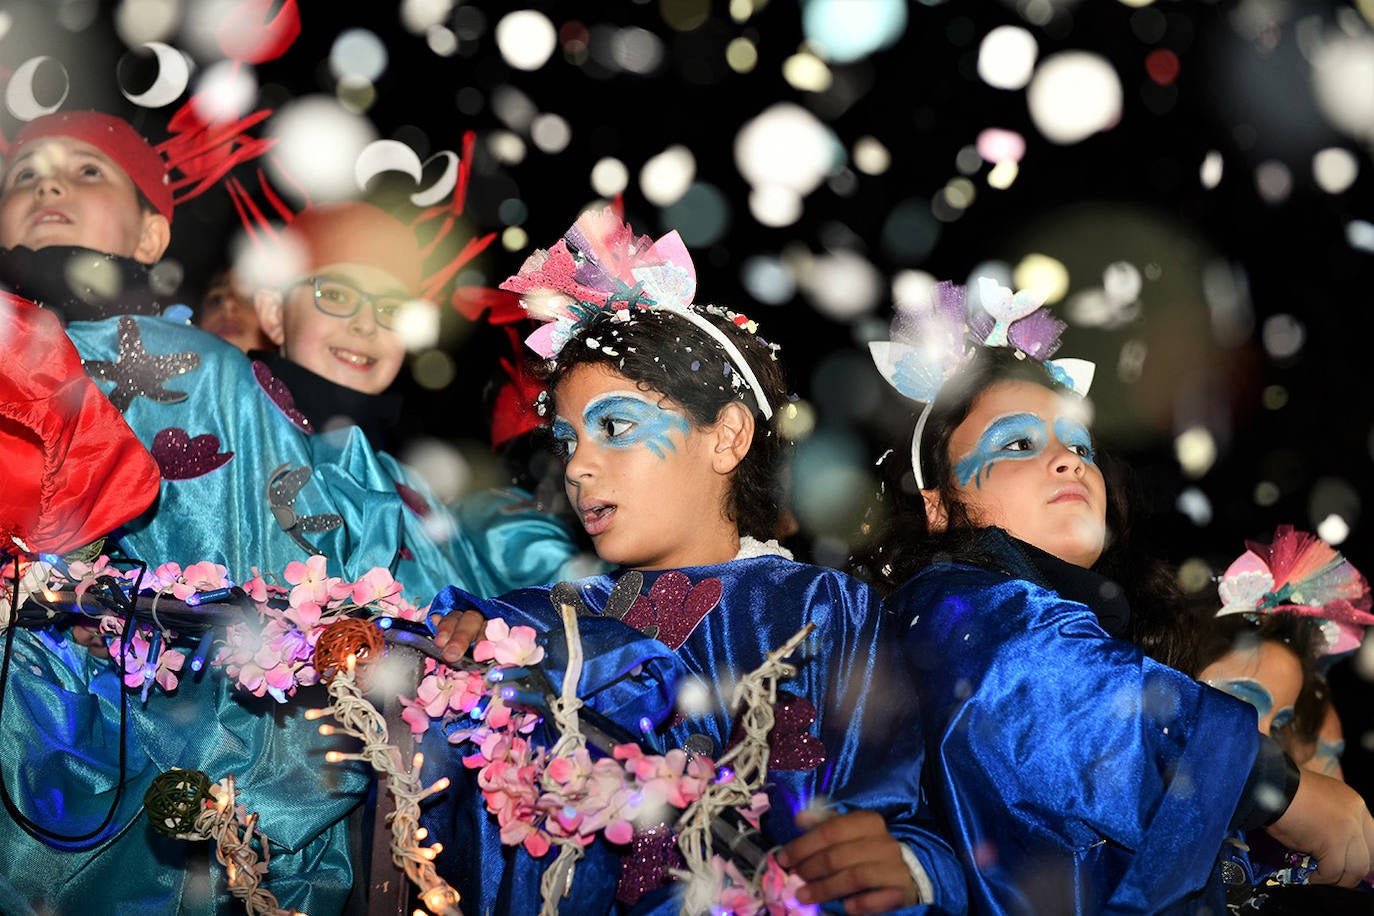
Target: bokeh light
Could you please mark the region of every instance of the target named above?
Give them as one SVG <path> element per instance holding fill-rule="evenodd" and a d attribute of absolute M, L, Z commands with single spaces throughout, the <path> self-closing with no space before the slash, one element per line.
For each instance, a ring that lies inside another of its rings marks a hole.
<path fill-rule="evenodd" d="M 1174 442 L 1175 458 L 1184 474 L 1190 478 L 1196 479 L 1202 477 L 1215 463 L 1217 456 L 1217 444 L 1211 432 L 1202 427 L 1192 427 L 1177 435 Z"/>
<path fill-rule="evenodd" d="M 791 273 L 779 258 L 766 255 L 756 255 L 748 258 L 743 262 L 741 269 L 741 281 L 751 297 L 766 305 L 780 305 L 790 300 L 796 294 L 796 283 Z"/>
<path fill-rule="evenodd" d="M 572 139 L 572 132 L 570 123 L 561 116 L 550 113 L 541 113 L 535 117 L 531 123 L 531 141 L 542 151 L 549 154 L 556 154 L 566 150 Z"/>
<path fill-rule="evenodd" d="M 1004 25 L 992 29 L 980 43 L 977 65 L 978 75 L 987 84 L 999 89 L 1018 90 L 1027 86 L 1033 75 L 1038 52 L 1038 45 L 1030 32 L 1018 26 Z"/>
<path fill-rule="evenodd" d="M 661 215 L 661 224 L 676 228 L 684 243 L 690 248 L 702 248 L 715 244 L 722 239 L 729 229 L 731 221 L 731 206 L 725 194 L 718 187 L 702 182 L 693 182 L 679 199 L 665 207 Z"/>
<path fill-rule="evenodd" d="M 876 138 L 866 135 L 855 141 L 852 154 L 855 167 L 866 174 L 873 175 L 880 175 L 888 170 L 892 162 L 891 154 L 885 145 Z"/>
<path fill-rule="evenodd" d="M 210 65 L 197 76 L 194 98 L 197 113 L 210 123 L 234 120 L 246 114 L 256 100 L 259 88 L 252 68 L 228 61 L 221 61 Z"/>
<path fill-rule="evenodd" d="M 1044 297 L 1043 302 L 1048 305 L 1060 301 L 1066 294 L 1069 288 L 1070 279 L 1067 267 L 1060 261 L 1050 256 L 1040 253 L 1032 253 L 1025 256 L 1016 266 L 1013 273 L 1013 285 L 1018 290 L 1030 290 Z"/>
<path fill-rule="evenodd" d="M 329 55 L 330 72 L 339 80 L 348 78 L 374 83 L 385 73 L 388 63 L 388 51 L 382 40 L 370 30 L 355 28 L 342 31 L 335 40 Z"/>
<path fill-rule="evenodd" d="M 135 47 L 151 42 L 165 41 L 173 36 L 182 19 L 182 8 L 178 0 L 120 0 L 114 15 L 114 27 L 126 46 Z"/>
<path fill-rule="evenodd" d="M 1026 94 L 1032 119 L 1039 131 L 1050 141 L 1060 144 L 1076 143 L 1116 125 L 1120 119 L 1123 99 L 1120 81 L 1112 65 L 1100 55 L 1084 51 L 1063 51 L 1045 58 L 1036 70 Z"/>
<path fill-rule="evenodd" d="M 1222 154 L 1218 151 L 1212 150 L 1207 153 L 1203 160 L 1199 174 L 1202 186 L 1209 189 L 1217 187 L 1223 175 L 1224 161 Z"/>
<path fill-rule="evenodd" d="M 810 259 L 802 273 L 800 286 L 815 308 L 823 314 L 839 320 L 848 320 L 873 310 L 882 297 L 886 284 L 882 275 L 873 264 L 856 251 L 840 250 L 815 256 Z"/>
<path fill-rule="evenodd" d="M 605 157 L 597 161 L 593 167 L 590 178 L 591 185 L 598 195 L 609 198 L 621 193 L 625 190 L 629 182 L 629 171 L 623 162 L 613 157 Z"/>
<path fill-rule="evenodd" d="M 1026 146 L 1025 140 L 1020 134 L 1013 131 L 997 128 L 987 128 L 979 133 L 976 143 L 976 149 L 979 156 L 988 163 L 999 164 L 1005 162 L 1019 163 L 1025 154 Z"/>
<path fill-rule="evenodd" d="M 353 197 L 355 190 L 355 163 L 362 150 L 377 137 L 369 119 L 348 111 L 334 99 L 316 95 L 307 96 L 288 102 L 268 122 L 268 134 L 276 143 L 273 156 L 267 160 L 267 166 L 278 186 L 288 195 L 305 195 L 296 203 L 333 201 Z"/>
<path fill-rule="evenodd" d="M 1322 149 L 1314 155 L 1312 167 L 1314 180 L 1323 191 L 1332 194 L 1342 193 L 1350 187 L 1358 176 L 1359 170 L 1358 160 L 1350 151 L 1337 147 Z"/>
<path fill-rule="evenodd" d="M 402 0 L 399 12 L 401 22 L 407 30 L 416 35 L 425 34 L 434 27 L 442 25 L 452 10 L 455 0 Z"/>
<path fill-rule="evenodd" d="M 495 32 L 498 47 L 507 64 L 519 70 L 534 71 L 543 67 L 556 47 L 557 35 L 553 24 L 544 13 L 534 10 L 519 10 L 507 14 L 498 21 Z"/>
<path fill-rule="evenodd" d="M 889 46 L 901 36 L 907 26 L 907 3 L 890 0 L 802 0 L 802 28 L 807 41 L 829 60 L 839 63 L 851 63 Z"/>
<path fill-rule="evenodd" d="M 816 93 L 824 92 L 832 86 L 833 78 L 830 69 L 821 58 L 809 51 L 801 51 L 785 59 L 783 67 L 783 75 L 788 84 L 799 90 Z"/>
<path fill-rule="evenodd" d="M 1306 330 L 1304 324 L 1291 314 L 1282 313 L 1268 317 L 1263 324 L 1261 334 L 1263 345 L 1270 356 L 1279 360 L 1286 360 L 1298 354 L 1302 349 L 1306 340 Z"/>
<path fill-rule="evenodd" d="M 1312 66 L 1312 85 L 1317 104 L 1328 120 L 1337 130 L 1368 142 L 1374 142 L 1374 36 L 1367 33 L 1356 36 L 1338 33 L 1329 40 L 1321 42 L 1313 55 Z"/>
<path fill-rule="evenodd" d="M 1203 491 L 1196 487 L 1189 487 L 1181 491 L 1176 501 L 1176 508 L 1182 514 L 1188 517 L 1195 526 L 1204 527 L 1211 523 L 1213 516 L 1211 501 Z"/>
<path fill-rule="evenodd" d="M 691 185 L 696 173 L 696 161 L 690 150 L 685 145 L 674 145 L 649 159 L 641 170 L 639 178 L 640 189 L 646 200 L 659 207 L 669 206 L 681 198 Z"/>

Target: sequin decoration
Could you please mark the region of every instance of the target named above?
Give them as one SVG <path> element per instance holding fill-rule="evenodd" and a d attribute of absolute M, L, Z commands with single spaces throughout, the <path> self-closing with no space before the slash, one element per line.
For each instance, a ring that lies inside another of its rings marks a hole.
<path fill-rule="evenodd" d="M 769 770 L 802 771 L 814 769 L 824 764 L 827 758 L 825 748 L 821 741 L 810 732 L 816 717 L 815 707 L 810 701 L 786 691 L 778 691 L 774 709 L 775 723 L 768 736 L 770 750 Z M 732 733 L 727 749 L 734 746 L 742 737 L 737 726 Z"/>
<path fill-rule="evenodd" d="M 192 351 L 154 356 L 145 350 L 137 321 L 129 316 L 123 316 L 118 320 L 117 331 L 119 354 L 116 361 L 88 360 L 84 363 L 85 370 L 92 379 L 114 383 L 114 387 L 108 394 L 109 399 L 120 412 L 126 411 L 135 397 L 144 397 L 156 403 L 171 404 L 185 400 L 189 396 L 186 392 L 162 388 L 163 383 L 175 377 L 192 371 L 200 365 L 200 356 Z"/>
<path fill-rule="evenodd" d="M 626 624 L 645 631 L 656 628 L 655 637 L 672 649 L 680 647 L 706 614 L 716 606 L 722 594 L 722 584 L 719 578 L 706 578 L 694 586 L 686 575 L 679 571 L 671 570 L 659 576 L 647 594 L 639 596 L 623 619 Z"/>
<path fill-rule="evenodd" d="M 666 824 L 661 823 L 649 828 L 635 833 L 629 846 L 629 851 L 622 856 L 622 868 L 616 894 L 616 900 L 631 905 L 636 904 L 644 895 L 671 882 L 671 869 L 685 868 L 685 863 L 678 849 L 672 829 Z"/>
<path fill-rule="evenodd" d="M 233 451 L 220 452 L 220 439 L 212 434 L 204 434 L 193 438 L 183 429 L 172 427 L 159 431 L 155 436 L 150 450 L 159 467 L 162 478 L 172 480 L 184 480 L 203 476 L 223 466 L 233 458 Z"/>
<path fill-rule="evenodd" d="M 267 365 L 262 360 L 252 360 L 252 366 L 254 375 L 260 386 L 278 409 L 299 428 L 307 433 L 314 433 L 313 428 L 308 418 L 295 406 L 293 397 L 285 384 L 274 376 Z"/>
<path fill-rule="evenodd" d="M 303 516 L 297 514 L 294 509 L 294 501 L 313 471 L 308 465 L 292 469 L 288 463 L 277 467 L 272 473 L 267 486 L 267 494 L 272 513 L 279 526 L 300 546 L 311 554 L 322 554 L 317 548 L 303 537 L 305 533 L 325 532 L 339 527 L 345 523 L 340 515 L 332 513 Z"/>

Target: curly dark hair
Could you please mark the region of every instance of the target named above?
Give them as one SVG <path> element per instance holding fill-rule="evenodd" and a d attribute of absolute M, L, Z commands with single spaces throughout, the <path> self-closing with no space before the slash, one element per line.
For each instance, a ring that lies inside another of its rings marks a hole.
<path fill-rule="evenodd" d="M 787 446 L 777 428 L 778 415 L 788 401 L 783 369 L 776 358 L 776 348 L 736 324 L 724 309 L 693 305 L 694 312 L 720 329 L 745 357 L 774 413 L 771 421 L 764 420 L 751 390 L 718 342 L 701 329 L 666 308 L 637 310 L 628 321 L 618 320 L 613 313 L 601 313 L 581 324 L 556 358 L 536 367 L 536 372 L 547 384 L 556 400 L 558 382 L 579 365 L 604 365 L 626 377 L 642 391 L 659 393 L 683 408 L 698 428 L 714 424 L 725 406 L 736 401 L 750 407 L 756 423 L 748 452 L 734 472 L 723 509 L 742 534 L 764 540 L 777 537 L 782 516 L 783 468 Z"/>
<path fill-rule="evenodd" d="M 958 494 L 949 447 L 951 437 L 970 412 L 979 396 L 994 383 L 1026 380 L 1056 391 L 1069 391 L 1042 363 L 1004 347 L 979 347 L 961 371 L 944 386 L 934 402 L 922 434 L 920 461 L 926 482 L 937 492 L 947 512 L 947 526 L 937 533 L 929 530 L 924 501 L 916 486 L 909 456 L 914 420 L 882 463 L 881 490 L 869 517 L 883 519 L 871 526 L 866 539 L 850 558 L 850 571 L 889 593 L 925 567 L 945 560 L 999 568 L 998 560 L 978 550 L 981 525 Z M 1130 637 L 1151 656 L 1176 668 L 1185 667 L 1189 657 L 1192 632 L 1176 577 L 1167 565 L 1142 551 L 1131 538 L 1131 517 L 1145 501 L 1132 471 L 1099 446 L 1095 459 L 1105 478 L 1108 501 L 1106 509 L 1107 546 L 1092 570 L 1120 584 L 1132 607 Z"/>

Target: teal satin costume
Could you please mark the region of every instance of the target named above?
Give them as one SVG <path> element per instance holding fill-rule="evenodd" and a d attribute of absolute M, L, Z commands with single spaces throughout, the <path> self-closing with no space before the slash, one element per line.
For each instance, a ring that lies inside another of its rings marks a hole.
<path fill-rule="evenodd" d="M 114 535 L 120 553 L 155 564 L 212 561 L 224 564 L 236 582 L 324 553 L 330 574 L 354 580 L 374 566 L 386 567 L 406 588 L 406 597 L 422 607 L 443 587 L 455 582 L 487 595 L 558 577 L 576 554 L 566 529 L 530 507 L 519 492 L 491 493 L 455 514 L 438 505 L 423 483 L 397 460 L 373 450 L 357 428 L 313 433 L 284 388 L 265 368 L 214 336 L 161 318 L 121 316 L 69 324 L 68 332 L 88 371 L 157 460 L 164 479 L 155 505 Z M 173 695 L 154 689 L 144 704 L 132 695 L 128 700 L 124 795 L 101 846 L 83 851 L 65 851 L 26 835 L 8 815 L 1 818 L 0 912 L 52 911 L 79 912 L 98 900 L 118 913 L 218 913 L 231 906 L 218 863 L 187 872 L 188 843 L 158 838 L 140 815 L 142 795 L 153 776 L 174 766 L 204 770 L 213 781 L 235 772 L 242 803 L 260 814 L 260 828 L 273 842 L 266 886 L 282 905 L 320 916 L 341 911 L 353 883 L 346 819 L 366 795 L 371 773 L 322 760 L 336 739 L 323 739 L 301 713 L 321 703 L 303 695 L 284 705 L 242 694 L 215 668 L 193 678 L 188 668 Z M 120 689 L 115 671 L 57 632 L 16 632 L 0 744 L 5 782 L 19 809 L 41 825 L 71 836 L 99 826 L 119 778 Z"/>

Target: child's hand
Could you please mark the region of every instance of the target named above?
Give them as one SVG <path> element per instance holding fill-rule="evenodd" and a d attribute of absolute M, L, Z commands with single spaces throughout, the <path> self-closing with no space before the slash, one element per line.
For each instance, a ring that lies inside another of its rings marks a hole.
<path fill-rule="evenodd" d="M 483 638 L 485 632 L 486 618 L 474 609 L 460 612 L 456 611 L 448 613 L 437 623 L 434 641 L 436 647 L 442 649 L 445 661 L 452 663 L 460 660 L 474 643 Z"/>
<path fill-rule="evenodd" d="M 901 853 L 901 845 L 889 833 L 881 815 L 867 811 L 857 811 L 828 818 L 785 846 L 778 855 L 779 864 L 808 883 L 798 893 L 798 902 L 819 904 L 845 897 L 844 910 L 850 914 L 875 914 L 921 902 L 911 873 Z M 816 823 L 817 816 L 805 811 L 798 818 L 798 824 Z"/>
<path fill-rule="evenodd" d="M 1316 860 L 1318 867 L 1313 882 L 1353 887 L 1366 877 L 1374 863 L 1374 820 L 1359 794 L 1340 781 L 1309 770 L 1302 773 L 1297 792 L 1285 813 L 1265 829 L 1290 850 L 1307 853 Z"/>

